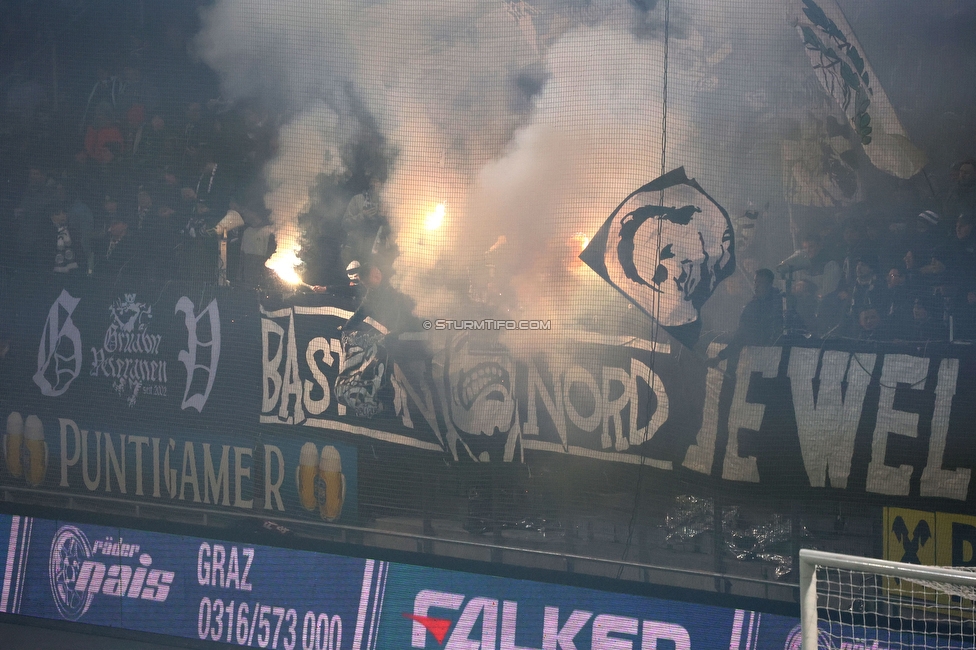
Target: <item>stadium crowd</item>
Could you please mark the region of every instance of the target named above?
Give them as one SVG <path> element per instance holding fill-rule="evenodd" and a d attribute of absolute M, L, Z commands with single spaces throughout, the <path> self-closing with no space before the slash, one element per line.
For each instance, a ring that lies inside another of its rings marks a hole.
<path fill-rule="evenodd" d="M 218 85 L 201 64 L 135 36 L 125 36 L 112 56 L 104 57 L 87 80 L 53 95 L 26 70 L 17 89 L 7 84 L 4 127 L 0 130 L 0 267 L 29 280 L 131 282 L 199 281 L 257 288 L 276 284 L 265 264 L 275 247 L 262 168 L 276 154 L 278 126 L 287 117 L 256 102 L 230 105 L 219 98 Z M 786 333 L 879 340 L 970 340 L 976 338 L 976 159 L 959 162 L 951 170 L 951 187 L 916 216 L 867 219 L 852 217 L 828 219 L 802 237 L 802 248 L 776 268 L 783 295 L 763 272 L 753 300 L 746 307 L 735 342 L 771 342 Z M 354 260 L 367 266 L 390 231 L 375 199 L 377 178 L 365 174 L 349 186 L 332 229 L 317 236 L 337 241 L 329 273 L 318 274 L 332 284 Z"/>
<path fill-rule="evenodd" d="M 953 186 L 941 208 L 944 214 L 956 214 L 953 219 L 944 219 L 935 210 L 924 210 L 915 216 L 890 220 L 884 223 L 851 217 L 811 230 L 801 238 L 802 247 L 776 266 L 780 282 L 770 268 L 756 270 L 753 296 L 742 311 L 738 326 L 720 360 L 744 345 L 765 345 L 792 338 L 842 338 L 862 340 L 920 342 L 976 340 L 976 166 L 976 160 L 965 160 L 952 169 Z"/>
<path fill-rule="evenodd" d="M 232 232 L 226 278 L 256 287 L 264 277 L 264 262 L 275 247 L 266 209 L 262 206 L 264 190 L 260 169 L 273 152 L 275 131 L 268 114 L 251 107 L 225 108 L 219 100 L 202 101 L 186 98 L 178 114 L 164 110 L 152 80 L 144 78 L 138 61 L 128 60 L 117 70 L 101 66 L 89 92 L 77 104 L 75 129 L 70 110 L 58 138 L 62 147 L 59 151 L 43 150 L 31 130 L 5 134 L 24 155 L 5 166 L 18 165 L 25 184 L 12 209 L 3 211 L 2 265 L 45 275 L 65 276 L 88 275 L 128 279 L 217 281 L 220 264 L 219 241 L 226 231 Z M 47 124 L 27 119 L 27 129 L 52 128 Z M 224 228 L 218 224 L 232 212 L 236 217 Z"/>

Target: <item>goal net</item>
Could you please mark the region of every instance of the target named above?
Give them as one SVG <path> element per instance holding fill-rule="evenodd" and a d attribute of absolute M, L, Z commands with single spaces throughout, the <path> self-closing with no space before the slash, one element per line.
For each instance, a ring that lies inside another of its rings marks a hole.
<path fill-rule="evenodd" d="M 835 650 L 899 650 L 913 648 L 976 648 L 976 572 L 962 568 L 933 567 L 837 554 L 804 549 L 800 551 L 800 571 L 802 650 L 830 649 Z"/>

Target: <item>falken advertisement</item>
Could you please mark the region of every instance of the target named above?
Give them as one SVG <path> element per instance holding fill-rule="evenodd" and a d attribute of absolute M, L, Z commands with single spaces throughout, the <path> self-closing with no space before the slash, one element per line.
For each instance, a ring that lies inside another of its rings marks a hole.
<path fill-rule="evenodd" d="M 0 603 L 2 612 L 222 642 L 232 645 L 290 650 L 361 650 L 427 648 L 498 650 L 645 650 L 667 641 L 678 650 L 704 649 L 781 650 L 798 621 L 778 616 L 610 593 L 348 557 L 17 516 L 0 516 L 0 557 L 4 569 Z"/>
<path fill-rule="evenodd" d="M 649 650 L 672 647 L 676 650 L 800 650 L 799 621 L 792 617 L 380 561 L 256 545 L 0 514 L 0 612 L 220 642 L 240 646 L 294 650 Z M 910 634 L 856 628 L 846 630 L 846 638 L 863 639 L 863 648 L 884 649 L 928 640 Z M 943 638 L 938 647 L 962 647 L 959 643 Z M 830 646 L 826 626 L 820 635 Z"/>

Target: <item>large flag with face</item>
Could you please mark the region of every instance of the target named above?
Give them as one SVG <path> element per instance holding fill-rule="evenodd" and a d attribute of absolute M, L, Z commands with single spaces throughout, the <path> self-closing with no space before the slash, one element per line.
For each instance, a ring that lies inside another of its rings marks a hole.
<path fill-rule="evenodd" d="M 700 311 L 719 283 L 735 271 L 733 227 L 727 211 L 719 204 L 693 179 L 689 179 L 682 166 L 633 191 L 611 214 L 581 254 L 579 258 L 636 306 L 660 323 L 673 337 L 690 348 L 697 342 L 701 329 Z"/>
<path fill-rule="evenodd" d="M 909 139 L 844 15 L 835 0 L 796 0 L 796 27 L 804 43 L 807 55 L 822 87 L 837 103 L 847 116 L 872 164 L 882 171 L 900 178 L 910 178 L 924 166 L 927 157 Z"/>

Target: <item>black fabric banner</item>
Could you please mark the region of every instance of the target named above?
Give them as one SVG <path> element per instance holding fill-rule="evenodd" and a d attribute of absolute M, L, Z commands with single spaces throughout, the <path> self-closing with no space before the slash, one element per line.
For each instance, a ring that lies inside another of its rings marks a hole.
<path fill-rule="evenodd" d="M 970 424 L 976 416 L 976 354 L 965 346 L 913 347 L 865 342 L 828 342 L 816 347 L 778 346 L 749 348 L 713 367 L 681 344 L 583 331 L 520 332 L 467 330 L 387 333 L 385 326 L 370 319 L 361 327 L 378 341 L 373 378 L 377 408 L 355 411 L 347 391 L 335 394 L 341 372 L 356 374 L 339 329 L 355 306 L 323 295 L 261 302 L 255 294 L 226 290 L 212 295 L 173 285 L 161 291 L 55 290 L 21 306 L 13 346 L 2 366 L 2 418 L 12 412 L 70 419 L 83 427 L 172 431 L 191 429 L 251 439 L 262 432 L 291 432 L 304 439 L 331 438 L 352 445 L 381 442 L 427 451 L 457 462 L 520 462 L 534 454 L 592 459 L 593 464 L 625 463 L 709 489 L 737 490 L 743 495 L 869 500 L 907 505 L 929 501 L 942 508 L 976 502 L 972 473 L 976 460 Z M 706 355 L 712 358 L 722 346 L 712 343 Z"/>

